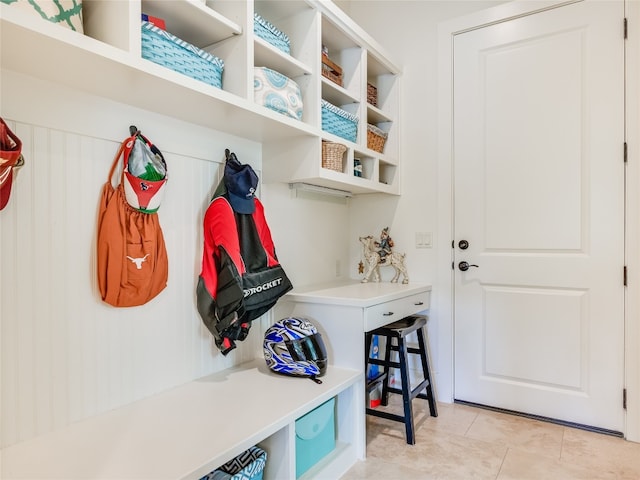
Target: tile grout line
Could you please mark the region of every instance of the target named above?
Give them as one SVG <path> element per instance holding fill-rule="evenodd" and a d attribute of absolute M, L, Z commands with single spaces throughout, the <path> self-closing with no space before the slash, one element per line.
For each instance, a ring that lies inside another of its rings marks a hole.
<path fill-rule="evenodd" d="M 478 418 L 479 414 L 480 413 L 475 413 L 475 415 L 473 419 L 469 424 L 466 430 L 465 429 L 464 437 L 466 437 L 470 438 L 472 437 L 468 437 L 468 433 L 471 428 Z"/>
<path fill-rule="evenodd" d="M 510 447 L 507 446 L 499 468 L 495 478 L 494 480 L 498 480 L 500 476 L 502 469 L 506 460 L 506 457 L 509 452 L 510 448 Z"/>
<path fill-rule="evenodd" d="M 560 447 L 560 449 L 558 461 L 562 462 L 562 458 L 565 442 L 565 436 L 567 429 L 567 427 L 563 427 L 562 433 L 562 437 Z"/>

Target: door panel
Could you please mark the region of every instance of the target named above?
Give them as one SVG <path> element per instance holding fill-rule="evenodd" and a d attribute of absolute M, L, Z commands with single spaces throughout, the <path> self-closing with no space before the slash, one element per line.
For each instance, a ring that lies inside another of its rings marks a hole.
<path fill-rule="evenodd" d="M 510 20 L 454 36 L 454 94 L 455 376 L 455 398 L 477 403 L 620 431 L 623 426 L 622 394 L 623 366 L 624 167 L 622 153 L 624 138 L 624 68 L 622 32 L 623 3 L 585 1 Z M 456 267 L 462 260 L 479 266 L 463 272 Z M 456 242 L 463 238 L 469 241 L 469 248 L 461 251 Z"/>
<path fill-rule="evenodd" d="M 486 233 L 486 249 L 539 250 L 576 249 L 581 248 L 581 195 L 584 179 L 581 119 L 583 90 L 581 83 L 583 78 L 582 31 L 577 30 L 517 42 L 513 44 L 491 48 L 479 53 L 481 63 L 481 84 L 485 92 L 483 109 L 485 113 Z"/>
<path fill-rule="evenodd" d="M 486 375 L 494 378 L 530 384 L 537 386 L 552 386 L 563 389 L 575 390 L 580 388 L 585 372 L 582 360 L 587 350 L 583 328 L 586 323 L 584 308 L 588 299 L 584 291 L 559 290 L 535 288 L 517 288 L 506 286 L 485 286 L 484 293 L 486 311 L 492 313 L 485 320 L 485 342 Z M 527 359 L 537 359 L 533 362 L 523 361 Z M 553 332 L 552 337 L 546 332 Z"/>

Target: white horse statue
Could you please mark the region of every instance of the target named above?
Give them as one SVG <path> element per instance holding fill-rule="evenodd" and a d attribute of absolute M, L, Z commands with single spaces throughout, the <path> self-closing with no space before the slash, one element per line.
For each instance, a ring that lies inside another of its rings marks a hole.
<path fill-rule="evenodd" d="M 364 237 L 359 237 L 359 240 L 363 246 L 363 251 L 366 263 L 364 277 L 361 282 L 364 283 L 368 282 L 372 274 L 374 282 L 380 282 L 379 266 L 392 266 L 395 270 L 395 274 L 391 281 L 393 283 L 398 282 L 401 273 L 403 276 L 402 284 L 408 284 L 409 280 L 406 268 L 404 264 L 406 254 L 401 254 L 394 252 L 387 254 L 382 258 L 376 247 L 376 242 L 371 235 Z"/>

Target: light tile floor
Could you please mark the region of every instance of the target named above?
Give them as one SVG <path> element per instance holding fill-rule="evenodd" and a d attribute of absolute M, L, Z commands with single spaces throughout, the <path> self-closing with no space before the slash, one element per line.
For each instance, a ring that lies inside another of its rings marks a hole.
<path fill-rule="evenodd" d="M 603 479 L 640 480 L 640 443 L 635 443 L 611 436 L 457 404 L 438 404 L 438 417 L 429 417 L 427 402 L 416 399 L 413 404 L 416 423 L 416 444 L 412 446 L 405 443 L 403 424 L 367 415 L 367 459 L 351 468 L 341 480 L 405 480 L 435 479 L 440 480 L 598 480 Z M 399 406 L 393 395 L 394 401 L 390 408 L 397 410 Z"/>

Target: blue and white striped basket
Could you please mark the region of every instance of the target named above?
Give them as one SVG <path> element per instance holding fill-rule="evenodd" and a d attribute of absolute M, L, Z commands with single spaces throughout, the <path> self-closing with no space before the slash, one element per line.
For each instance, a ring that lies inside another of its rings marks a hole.
<path fill-rule="evenodd" d="M 254 13 L 254 34 L 277 48 L 287 54 L 290 54 L 290 40 L 288 36 L 258 14 L 258 13 Z"/>
<path fill-rule="evenodd" d="M 322 99 L 321 102 L 322 124 L 322 130 L 333 134 L 352 142 L 356 142 L 357 132 L 358 117 Z"/>
<path fill-rule="evenodd" d="M 148 22 L 143 21 L 141 26 L 142 58 L 146 59 L 188 76 L 219 88 L 222 88 L 222 74 L 224 66 L 224 61 L 216 57 Z"/>

